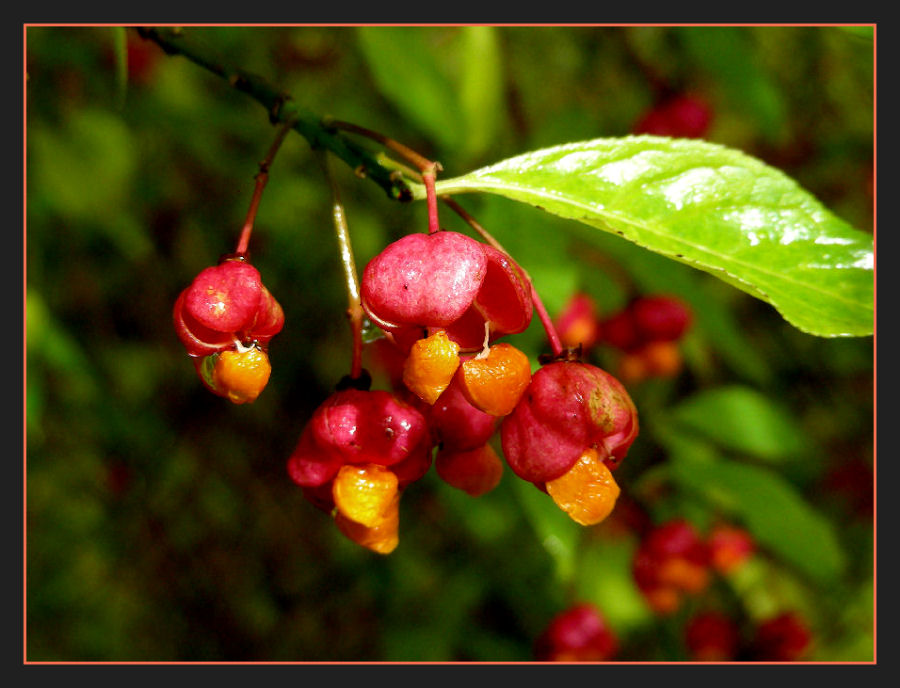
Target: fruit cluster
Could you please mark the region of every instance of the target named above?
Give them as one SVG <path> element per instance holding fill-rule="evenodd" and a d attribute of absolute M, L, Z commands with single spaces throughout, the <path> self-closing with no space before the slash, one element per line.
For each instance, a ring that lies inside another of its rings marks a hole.
<path fill-rule="evenodd" d="M 343 535 L 373 551 L 388 554 L 399 544 L 399 502 L 405 488 L 425 475 L 433 463 L 441 480 L 475 497 L 496 488 L 505 467 L 493 441 L 498 435 L 503 456 L 514 473 L 550 496 L 574 521 L 587 526 L 598 523 L 611 514 L 620 490 L 611 473 L 624 459 L 638 432 L 637 410 L 623 385 L 613 376 L 563 348 L 526 272 L 482 229 L 483 242 L 439 227 L 433 174 L 439 166 L 410 153 L 420 166 L 428 195 L 428 233 L 411 233 L 389 244 L 369 261 L 358 281 L 343 212 L 334 214 L 350 301 L 349 316 L 354 337 L 352 369 L 307 421 L 287 462 L 287 473 L 311 503 L 332 516 Z M 245 255 L 268 168 L 292 122 L 285 123 L 263 163 L 236 252 L 201 272 L 179 296 L 172 311 L 175 328 L 206 387 L 237 404 L 253 402 L 267 384 L 271 371 L 266 346 L 285 324 L 283 311 Z M 371 389 L 372 377 L 362 365 L 364 316 L 385 334 L 379 345 L 381 358 L 392 363 L 390 390 Z M 534 373 L 528 355 L 500 338 L 526 331 L 537 309 L 554 353 Z M 332 180 L 335 208 L 340 200 Z"/>
<path fill-rule="evenodd" d="M 439 478 L 474 497 L 485 494 L 498 485 L 505 466 L 492 441 L 498 434 L 505 462 L 515 474 L 548 494 L 573 520 L 586 526 L 601 522 L 612 510 L 620 490 L 611 473 L 625 456 L 638 431 L 637 412 L 624 387 L 613 376 L 564 352 L 532 372 L 532 363 L 522 351 L 499 338 L 526 330 L 535 309 L 533 288 L 524 271 L 505 252 L 460 233 L 442 230 L 407 235 L 387 246 L 366 264 L 360 284 L 361 305 L 367 317 L 385 333 L 385 338 L 367 346 L 379 348 L 380 358 L 392 361 L 392 390 L 369 390 L 370 379 L 346 381 L 352 388 L 338 391 L 315 411 L 288 462 L 288 473 L 315 505 L 333 514 L 342 533 L 375 552 L 390 553 L 398 543 L 397 503 L 404 489 L 427 472 L 433 460 Z"/>
<path fill-rule="evenodd" d="M 651 608 L 660 615 L 670 615 L 680 607 L 685 596 L 695 595 L 707 588 L 713 574 L 727 575 L 743 564 L 755 551 L 754 541 L 746 531 L 728 524 L 716 524 L 705 539 L 688 520 L 677 518 L 651 528 L 643 537 L 635 553 L 632 570 L 636 584 Z"/>
<path fill-rule="evenodd" d="M 678 374 L 683 366 L 679 342 L 692 325 L 693 315 L 688 305 L 678 298 L 667 294 L 640 295 L 633 298 L 620 310 L 602 319 L 590 295 L 579 293 L 572 297 L 556 319 L 559 336 L 567 347 L 578 347 L 587 352 L 597 345 L 606 344 L 618 353 L 615 375 L 624 382 L 631 383 L 654 377 L 672 377 Z"/>
<path fill-rule="evenodd" d="M 596 606 L 589 603 L 578 603 L 561 612 L 553 618 L 534 643 L 533 653 L 536 661 L 553 662 L 602 662 L 612 659 L 618 649 L 617 637 Z"/>
<path fill-rule="evenodd" d="M 178 296 L 173 309 L 173 320 L 176 333 L 190 357 L 201 380 L 212 392 L 237 404 L 253 402 L 267 384 L 271 371 L 267 351 L 269 342 L 284 326 L 284 314 L 280 305 L 263 284 L 258 270 L 243 256 L 225 256 L 218 265 L 204 268 Z"/>

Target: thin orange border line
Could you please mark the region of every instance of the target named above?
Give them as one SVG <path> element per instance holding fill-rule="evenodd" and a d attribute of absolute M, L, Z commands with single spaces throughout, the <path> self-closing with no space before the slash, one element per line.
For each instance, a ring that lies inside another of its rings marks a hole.
<path fill-rule="evenodd" d="M 357 27 L 361 26 L 384 27 L 450 27 L 473 26 L 539 28 L 544 27 L 596 28 L 613 27 L 721 27 L 725 26 L 740 27 L 870 27 L 874 28 L 878 23 L 872 22 L 805 22 L 770 24 L 755 22 L 732 23 L 728 22 L 704 23 L 700 22 L 644 23 L 590 23 L 568 22 L 557 23 L 483 22 L 396 22 L 374 23 L 332 22 L 241 23 L 133 22 L 73 23 L 45 23 L 37 22 L 24 24 L 25 27 L 59 27 L 63 28 L 159 26 L 166 27 L 271 27 L 275 28 L 308 27 Z"/>
<path fill-rule="evenodd" d="M 877 379 L 877 27 L 873 26 L 873 161 L 872 174 L 873 224 L 873 257 L 874 261 L 873 272 L 874 287 L 873 292 L 873 453 L 873 567 L 873 662 L 877 663 L 877 522 Z"/>
<path fill-rule="evenodd" d="M 121 661 L 73 662 L 27 661 L 27 385 L 27 111 L 27 28 L 32 27 L 68 27 L 75 28 L 120 26 L 129 27 L 145 25 L 140 22 L 116 23 L 38 23 L 23 23 L 23 300 L 23 407 L 26 411 L 23 415 L 23 663 L 27 665 L 327 665 L 390 665 L 395 664 L 454 665 L 454 662 L 263 662 L 215 661 L 211 662 Z M 356 23 L 151 23 L 153 26 L 232 27 L 306 27 L 407 26 L 411 27 L 484 26 L 509 27 L 581 27 L 592 28 L 648 26 L 659 27 L 726 26 L 749 27 L 873 27 L 873 256 L 877 257 L 877 23 L 844 23 L 840 22 L 775 24 L 747 23 L 560 23 L 537 24 L 517 23 L 395 23 L 376 24 Z M 844 662 L 790 662 L 789 665 L 877 665 L 877 444 L 873 442 L 873 660 Z M 873 438 L 877 437 L 877 270 L 872 270 L 876 286 L 873 298 Z M 597 664 L 646 665 L 757 665 L 786 664 L 775 662 L 624 662 L 610 661 Z M 466 662 L 475 665 L 541 665 L 541 662 Z M 596 663 L 576 663 L 581 666 Z"/>
<path fill-rule="evenodd" d="M 23 661 L 27 663 L 27 527 L 27 520 L 27 24 L 23 29 L 23 253 L 22 257 L 23 275 L 23 302 L 22 306 L 23 336 L 22 354 L 23 358 L 23 511 L 23 622 Z"/>

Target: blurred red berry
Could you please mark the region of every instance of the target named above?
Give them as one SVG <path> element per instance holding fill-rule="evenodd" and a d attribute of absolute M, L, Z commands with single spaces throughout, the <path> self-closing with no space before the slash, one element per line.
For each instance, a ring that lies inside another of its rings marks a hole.
<path fill-rule="evenodd" d="M 140 84 L 145 84 L 151 80 L 159 61 L 163 54 L 160 48 L 154 42 L 136 37 L 129 33 L 126 45 L 126 53 L 129 78 Z"/>
<path fill-rule="evenodd" d="M 659 614 L 670 614 L 679 608 L 684 596 L 698 593 L 705 589 L 709 582 L 709 550 L 694 526 L 684 519 L 675 519 L 654 528 L 646 535 L 635 552 L 632 570 L 636 584 L 653 610 Z"/>
<path fill-rule="evenodd" d="M 634 128 L 634 134 L 647 134 L 680 138 L 700 138 L 706 135 L 710 127 L 713 117 L 713 111 L 710 105 L 703 99 L 694 95 L 682 94 L 667 99 L 657 104 L 638 121 Z"/>
<path fill-rule="evenodd" d="M 601 321 L 600 330 L 602 341 L 614 347 L 625 351 L 629 351 L 642 343 L 629 310 L 624 309 Z"/>
<path fill-rule="evenodd" d="M 725 524 L 719 524 L 712 529 L 708 538 L 711 566 L 720 573 L 729 573 L 737 569 L 748 559 L 753 555 L 756 549 L 755 542 L 751 535 L 741 528 Z"/>
<path fill-rule="evenodd" d="M 582 603 L 569 608 L 552 619 L 548 626 L 535 642 L 534 651 L 535 658 L 539 661 L 564 662 L 597 662 L 609 660 L 613 657 L 618 647 L 617 638 L 595 605 Z"/>
<path fill-rule="evenodd" d="M 691 325 L 692 319 L 691 309 L 682 300 L 666 295 L 641 296 L 630 303 L 629 309 L 637 336 L 642 342 L 674 341 L 681 338 Z"/>
<path fill-rule="evenodd" d="M 738 653 L 740 642 L 740 634 L 737 624 L 732 620 L 720 612 L 709 611 L 697 614 L 690 619 L 685 628 L 685 642 L 690 658 L 695 661 L 708 662 L 722 662 L 734 660 Z"/>
<path fill-rule="evenodd" d="M 562 310 L 556 320 L 555 325 L 562 344 L 566 347 L 574 348 L 580 346 L 582 351 L 586 351 L 595 345 L 600 336 L 600 323 L 594 301 L 589 295 L 582 293 L 575 293 Z"/>
<path fill-rule="evenodd" d="M 801 660 L 811 647 L 813 636 L 805 621 L 795 612 L 785 612 L 762 622 L 757 628 L 753 644 L 753 658 L 759 661 L 788 662 Z"/>

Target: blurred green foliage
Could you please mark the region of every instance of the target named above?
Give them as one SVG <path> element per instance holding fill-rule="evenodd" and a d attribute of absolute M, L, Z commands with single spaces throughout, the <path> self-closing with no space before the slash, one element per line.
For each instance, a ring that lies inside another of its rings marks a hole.
<path fill-rule="evenodd" d="M 679 661 L 687 658 L 679 630 L 691 612 L 710 606 L 728 609 L 749 629 L 764 616 L 789 607 L 803 612 L 815 634 L 814 661 L 873 660 L 873 340 L 815 338 L 791 328 L 770 307 L 708 276 L 622 241 L 500 198 L 465 196 L 459 200 L 527 269 L 552 315 L 576 289 L 592 294 L 604 314 L 613 312 L 635 293 L 668 292 L 690 301 L 697 319 L 683 347 L 687 367 L 676 379 L 640 382 L 631 389 L 643 428 L 617 478 L 626 501 L 657 522 L 681 514 L 703 528 L 720 519 L 751 529 L 761 549 L 750 563 L 665 620 L 651 614 L 629 573 L 637 536 L 620 514 L 591 529 L 575 525 L 542 494 L 507 471 L 497 490 L 475 500 L 429 474 L 403 494 L 399 549 L 384 558 L 347 541 L 289 480 L 284 466 L 304 423 L 350 365 L 345 292 L 331 220 L 329 187 L 304 139 L 290 135 L 272 167 L 251 244 L 252 259 L 288 316 L 270 349 L 273 377 L 257 403 L 238 407 L 204 390 L 171 327 L 171 305 L 196 273 L 233 249 L 250 200 L 258 165 L 275 135 L 263 109 L 216 76 L 119 28 L 31 26 L 27 31 L 27 660 L 32 661 L 528 661 L 532 643 L 553 615 L 578 599 L 598 603 L 621 641 L 620 661 Z M 715 108 L 710 140 L 743 150 L 784 171 L 855 228 L 873 231 L 873 56 L 871 31 L 830 27 L 445 27 L 188 27 L 240 66 L 286 89 L 303 107 L 384 133 L 442 163 L 448 177 L 545 145 L 627 133 L 664 88 L 701 94 Z M 425 224 L 425 205 L 393 203 L 379 189 L 335 163 L 359 267 L 390 241 Z M 533 357 L 547 349 L 538 323 L 512 341 Z M 444 226 L 466 232 L 465 223 L 447 211 Z"/>

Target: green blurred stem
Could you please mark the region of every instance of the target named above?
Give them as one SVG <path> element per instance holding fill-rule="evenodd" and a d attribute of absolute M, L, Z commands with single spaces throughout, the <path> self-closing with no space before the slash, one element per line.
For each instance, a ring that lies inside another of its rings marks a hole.
<path fill-rule="evenodd" d="M 258 102 L 268 111 L 270 120 L 274 125 L 293 120 L 293 129 L 303 136 L 314 149 L 326 149 L 350 166 L 358 176 L 370 179 L 381 187 L 391 199 L 405 202 L 413 200 L 412 193 L 408 185 L 397 175 L 380 165 L 371 153 L 326 125 L 320 117 L 297 105 L 290 94 L 278 89 L 262 77 L 230 65 L 210 48 L 178 27 L 164 28 L 138 27 L 137 32 L 142 38 L 156 42 L 168 55 L 180 55 L 224 79 L 232 87 L 249 95 Z"/>
<path fill-rule="evenodd" d="M 113 27 L 112 34 L 116 68 L 115 72 L 116 78 L 116 87 L 118 103 L 119 108 L 124 107 L 127 90 L 128 73 L 127 36 L 126 31 L 124 27 Z"/>
<path fill-rule="evenodd" d="M 359 379 L 362 373 L 362 334 L 364 313 L 361 305 L 360 286 L 345 212 L 340 197 L 338 187 L 331 172 L 327 151 L 317 149 L 317 154 L 331 189 L 332 197 L 332 215 L 341 258 L 341 263 L 344 270 L 348 296 L 348 307 L 347 314 L 350 322 L 352 338 L 352 358 L 350 375 L 351 379 Z"/>

